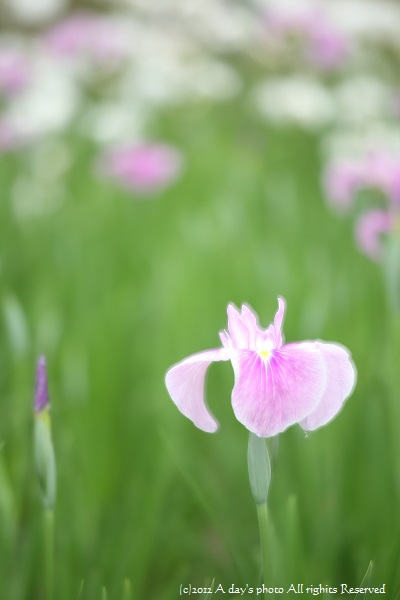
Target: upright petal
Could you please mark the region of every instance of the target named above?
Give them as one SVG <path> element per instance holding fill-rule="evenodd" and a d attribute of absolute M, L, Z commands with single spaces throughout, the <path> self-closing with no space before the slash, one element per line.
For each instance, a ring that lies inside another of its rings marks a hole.
<path fill-rule="evenodd" d="M 199 428 L 207 432 L 215 432 L 218 428 L 218 424 L 207 408 L 204 397 L 204 386 L 206 371 L 212 362 L 219 361 L 229 360 L 230 356 L 226 349 L 214 349 L 195 354 L 187 358 L 169 369 L 166 375 L 165 381 L 167 389 L 172 399 L 182 413 L 191 420 Z"/>
<path fill-rule="evenodd" d="M 314 430 L 326 424 L 333 419 L 342 407 L 343 403 L 351 393 L 354 387 L 356 379 L 356 369 L 350 357 L 348 350 L 338 345 L 334 344 L 319 342 L 315 342 L 315 346 L 319 349 L 325 363 L 327 376 L 327 381 L 324 393 L 320 401 L 312 412 L 304 419 L 299 424 L 306 430 Z"/>
<path fill-rule="evenodd" d="M 228 317 L 228 329 L 229 335 L 234 347 L 238 349 L 249 349 L 249 339 L 250 339 L 248 327 L 247 326 L 241 315 L 232 304 L 229 304 L 227 309 Z"/>
<path fill-rule="evenodd" d="M 275 346 L 278 348 L 282 346 L 284 339 L 282 333 L 282 327 L 285 314 L 286 305 L 284 299 L 278 296 L 278 310 L 274 318 L 273 331 Z"/>
<path fill-rule="evenodd" d="M 271 437 L 281 432 L 291 425 L 300 421 L 309 415 L 321 400 L 326 386 L 326 374 L 325 363 L 319 348 L 313 343 L 304 342 L 297 344 L 290 344 L 271 352 L 270 356 L 265 360 L 257 352 L 243 351 L 231 359 L 235 373 L 235 383 L 232 395 L 232 403 L 236 418 L 255 434 L 261 437 Z"/>
<path fill-rule="evenodd" d="M 243 303 L 241 310 L 241 316 L 243 321 L 247 327 L 250 333 L 255 334 L 259 329 L 258 320 L 257 316 L 249 306 Z"/>

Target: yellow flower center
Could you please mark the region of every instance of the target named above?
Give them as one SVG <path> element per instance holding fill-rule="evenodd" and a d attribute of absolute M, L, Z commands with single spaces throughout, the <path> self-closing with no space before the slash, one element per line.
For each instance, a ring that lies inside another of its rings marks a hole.
<path fill-rule="evenodd" d="M 268 358 L 268 356 L 269 356 L 271 352 L 268 350 L 261 350 L 260 352 L 259 350 L 259 355 L 264 359 Z"/>

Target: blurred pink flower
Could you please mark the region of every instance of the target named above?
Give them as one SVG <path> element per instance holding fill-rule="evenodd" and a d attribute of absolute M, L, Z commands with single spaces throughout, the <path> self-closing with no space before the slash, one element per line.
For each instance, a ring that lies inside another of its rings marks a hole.
<path fill-rule="evenodd" d="M 20 149 L 27 141 L 27 139 L 23 138 L 16 130 L 14 126 L 5 119 L 0 119 L 0 153 L 4 153 Z"/>
<path fill-rule="evenodd" d="M 312 9 L 300 9 L 296 7 L 291 9 L 284 9 L 280 8 L 269 10 L 266 15 L 264 21 L 269 33 L 275 41 L 288 41 L 296 39 L 304 45 L 305 57 L 308 62 L 317 67 L 326 70 L 334 69 L 342 63 L 348 54 L 349 50 L 349 42 L 345 36 L 335 25 L 324 11 Z"/>
<path fill-rule="evenodd" d="M 46 39 L 47 45 L 54 54 L 61 56 L 85 56 L 93 59 L 102 64 L 114 64 L 124 57 L 128 49 L 127 39 L 118 24 L 99 15 L 87 12 L 81 12 L 73 15 L 58 23 L 47 32 Z"/>
<path fill-rule="evenodd" d="M 383 254 L 382 236 L 390 232 L 393 228 L 393 216 L 387 211 L 376 209 L 365 212 L 360 216 L 356 223 L 356 239 L 360 250 L 370 258 L 377 261 L 381 259 Z"/>
<path fill-rule="evenodd" d="M 330 202 L 341 210 L 346 210 L 350 208 L 357 192 L 362 186 L 364 175 L 364 171 L 362 165 L 355 161 L 339 161 L 328 166 L 324 175 L 324 183 L 325 191 Z"/>
<path fill-rule="evenodd" d="M 19 53 L 8 48 L 0 47 L 0 92 L 7 96 L 11 96 L 23 90 L 28 85 L 29 79 L 29 68 L 26 59 Z"/>
<path fill-rule="evenodd" d="M 400 207 L 400 158 L 389 154 L 385 152 L 374 152 L 366 157 L 364 164 L 365 176 L 364 187 L 369 187 L 378 189 L 383 192 L 393 205 Z"/>
<path fill-rule="evenodd" d="M 310 62 L 321 68 L 328 70 L 333 69 L 341 65 L 346 58 L 349 52 L 349 45 L 346 39 L 328 20 L 320 19 L 317 14 L 310 21 L 308 33 L 310 42 L 308 53 Z"/>
<path fill-rule="evenodd" d="M 338 208 L 345 210 L 350 208 L 358 192 L 363 189 L 377 189 L 395 206 L 400 207 L 400 158 L 396 157 L 384 152 L 377 151 L 355 160 L 343 160 L 332 163 L 326 168 L 324 179 L 324 187 L 329 200 Z"/>
<path fill-rule="evenodd" d="M 150 144 L 127 146 L 115 148 L 104 155 L 99 162 L 103 172 L 117 180 L 128 189 L 139 192 L 149 192 L 156 191 L 172 183 L 179 176 L 182 166 L 182 158 L 178 151 L 167 145 L 159 144 Z"/>
<path fill-rule="evenodd" d="M 232 394 L 232 405 L 236 418 L 250 431 L 261 437 L 269 437 L 280 433 L 297 422 L 306 430 L 313 430 L 324 425 L 334 418 L 353 389 L 356 377 L 356 372 L 347 349 L 336 344 L 317 341 L 294 343 L 283 345 L 282 326 L 286 303 L 279 297 L 279 307 L 273 323 L 265 331 L 259 328 L 256 315 L 248 306 L 243 305 L 240 313 L 232 304 L 228 306 L 228 330 L 219 333 L 223 347 L 194 354 L 169 369 L 166 375 L 166 386 L 172 399 L 182 413 L 199 428 L 208 432 L 215 432 L 218 428 L 217 422 L 207 408 L 204 398 L 204 388 L 206 371 L 212 362 L 230 360 L 234 370 L 235 382 Z"/>
<path fill-rule="evenodd" d="M 15 138 L 14 137 L 14 133 L 12 129 L 9 124 L 4 122 L 0 121 L 0 152 L 6 152 L 14 149 Z"/>

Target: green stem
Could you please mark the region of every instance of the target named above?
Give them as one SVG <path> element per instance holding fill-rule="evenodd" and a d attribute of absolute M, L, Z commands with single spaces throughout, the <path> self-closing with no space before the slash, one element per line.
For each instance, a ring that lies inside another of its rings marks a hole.
<path fill-rule="evenodd" d="M 45 575 L 44 573 L 45 587 L 45 600 L 54 600 L 54 513 L 52 509 L 46 508 L 44 514 L 44 567 Z"/>
<path fill-rule="evenodd" d="M 250 432 L 248 447 L 248 468 L 250 485 L 252 493 L 257 509 L 262 552 L 263 582 L 265 587 L 267 587 L 267 576 L 269 572 L 269 518 L 267 506 L 268 495 L 271 479 L 271 460 L 270 455 L 276 447 L 276 441 L 272 444 L 266 445 L 265 439 L 259 437 Z M 266 592 L 264 597 L 267 598 Z"/>
<path fill-rule="evenodd" d="M 266 588 L 267 586 L 267 579 L 269 568 L 269 547 L 268 540 L 269 536 L 268 532 L 269 524 L 269 518 L 267 506 L 266 502 L 257 505 L 257 511 L 259 526 L 262 556 L 263 578 L 263 582 Z M 264 596 L 266 598 L 272 596 L 265 593 Z"/>
<path fill-rule="evenodd" d="M 132 590 L 131 583 L 129 579 L 125 579 L 123 585 L 123 600 L 131 600 L 132 596 Z"/>
<path fill-rule="evenodd" d="M 389 322 L 390 330 L 388 334 L 388 341 L 387 348 L 388 354 L 385 366 L 387 370 L 387 380 L 390 386 L 389 390 L 390 396 L 390 417 L 391 421 L 394 459 L 395 470 L 394 475 L 397 496 L 400 496 L 400 464 L 398 458 L 400 455 L 400 441 L 398 433 L 398 425 L 400 417 L 400 406 L 398 400 L 398 393 L 400 382 L 398 364 L 398 360 L 400 349 L 400 313 L 392 315 L 391 321 Z"/>

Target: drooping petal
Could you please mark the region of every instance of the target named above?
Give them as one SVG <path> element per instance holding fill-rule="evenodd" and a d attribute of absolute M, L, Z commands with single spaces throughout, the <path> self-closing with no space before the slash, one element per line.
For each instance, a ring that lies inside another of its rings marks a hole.
<path fill-rule="evenodd" d="M 260 437 L 269 437 L 278 434 L 294 423 L 299 422 L 312 412 L 322 398 L 326 384 L 326 373 L 325 362 L 319 349 L 314 343 L 305 342 L 297 344 L 290 344 L 271 352 L 270 356 L 265 361 L 257 352 L 243 351 L 231 358 L 235 374 L 235 383 L 232 395 L 232 405 L 237 419 L 248 429 Z"/>
<path fill-rule="evenodd" d="M 326 424 L 333 419 L 342 407 L 343 403 L 351 393 L 354 387 L 356 379 L 356 370 L 349 353 L 346 349 L 338 345 L 334 344 L 319 342 L 315 342 L 315 345 L 320 351 L 326 366 L 327 380 L 325 390 L 320 401 L 312 412 L 304 419 L 299 424 L 306 430 L 314 430 Z"/>
<path fill-rule="evenodd" d="M 204 394 L 204 386 L 206 371 L 212 362 L 219 361 L 229 360 L 230 356 L 228 351 L 224 349 L 215 349 L 198 353 L 191 356 L 180 362 L 169 369 L 166 375 L 165 381 L 167 389 L 172 399 L 182 413 L 191 420 L 199 428 L 207 432 L 215 432 L 218 428 L 218 423 L 210 413 L 205 403 Z"/>

